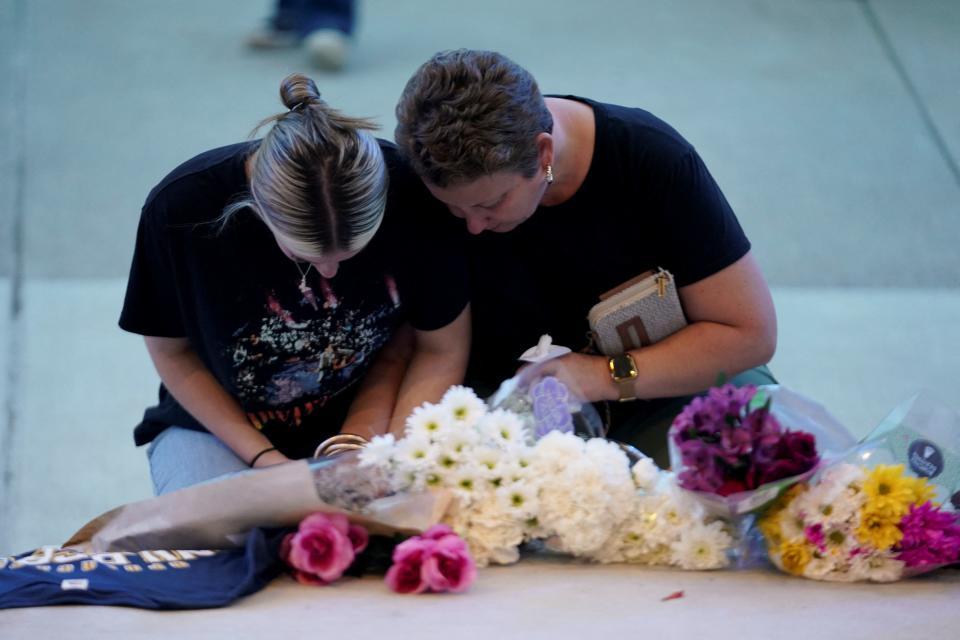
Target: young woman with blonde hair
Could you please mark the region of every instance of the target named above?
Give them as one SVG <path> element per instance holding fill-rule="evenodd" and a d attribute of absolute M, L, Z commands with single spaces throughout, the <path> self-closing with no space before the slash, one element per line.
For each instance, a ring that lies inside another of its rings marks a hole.
<path fill-rule="evenodd" d="M 280 94 L 287 111 L 263 122 L 270 127 L 264 138 L 211 150 L 183 163 L 153 189 L 143 207 L 125 303 L 120 320 L 121 328 L 142 335 L 162 382 L 159 405 L 149 408 L 134 433 L 137 445 L 146 444 L 156 493 L 164 493 L 227 473 L 312 455 L 318 445 L 340 432 L 366 438 L 400 427 L 409 411 L 423 400 L 436 400 L 449 385 L 462 381 L 469 341 L 466 277 L 455 229 L 439 224 L 444 215 L 390 143 L 374 138 L 370 121 L 347 117 L 325 104 L 311 79 L 294 74 L 283 81 Z"/>

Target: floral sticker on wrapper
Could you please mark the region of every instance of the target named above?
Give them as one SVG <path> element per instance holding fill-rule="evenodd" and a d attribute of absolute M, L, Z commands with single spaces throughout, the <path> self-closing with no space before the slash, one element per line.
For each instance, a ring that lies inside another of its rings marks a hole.
<path fill-rule="evenodd" d="M 569 398 L 569 393 L 565 385 L 554 377 L 548 376 L 536 383 L 531 388 L 530 395 L 533 401 L 533 413 L 536 426 L 535 434 L 538 439 L 553 431 L 559 431 L 565 433 L 573 432 L 574 428 L 572 416 L 568 402 Z"/>
<path fill-rule="evenodd" d="M 537 345 L 522 353 L 519 359 L 530 364 L 522 368 L 517 375 L 503 382 L 498 389 L 486 402 L 491 408 L 508 410 L 519 415 L 534 437 L 539 439 L 552 431 L 572 433 L 587 437 L 598 437 L 604 434 L 603 422 L 593 405 L 585 400 L 576 384 L 560 380 L 557 376 L 546 372 L 551 370 L 548 363 L 570 353 L 571 349 L 553 344 L 549 335 L 543 335 Z"/>

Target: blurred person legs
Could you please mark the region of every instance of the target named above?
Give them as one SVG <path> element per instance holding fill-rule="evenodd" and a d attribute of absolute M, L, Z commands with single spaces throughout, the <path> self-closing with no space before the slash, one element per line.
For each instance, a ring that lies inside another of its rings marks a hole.
<path fill-rule="evenodd" d="M 274 14 L 267 22 L 265 26 L 251 34 L 247 41 L 248 46 L 257 49 L 290 48 L 303 45 L 312 63 L 319 68 L 330 70 L 339 70 L 345 65 L 350 40 L 355 26 L 355 0 L 277 0 Z"/>
<path fill-rule="evenodd" d="M 229 474 L 250 469 L 248 465 L 238 457 L 219 439 L 210 433 L 178 427 L 168 427 L 153 440 L 148 448 L 147 453 L 155 495 L 161 495 Z"/>

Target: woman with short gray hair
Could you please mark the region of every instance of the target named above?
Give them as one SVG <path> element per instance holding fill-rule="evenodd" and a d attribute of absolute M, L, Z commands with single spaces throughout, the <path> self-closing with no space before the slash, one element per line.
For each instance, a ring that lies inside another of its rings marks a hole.
<path fill-rule="evenodd" d="M 517 356 L 545 334 L 575 351 L 549 363 L 544 370 L 574 385 L 590 401 L 607 402 L 611 437 L 630 443 L 666 464 L 666 428 L 692 395 L 706 390 L 722 373 L 735 384 L 775 382 L 765 365 L 774 353 L 777 337 L 776 315 L 770 292 L 739 221 L 696 149 L 671 126 L 646 110 L 569 95 L 542 95 L 532 73 L 499 52 L 463 49 L 436 53 L 413 74 L 398 101 L 395 140 L 429 189 L 475 235 L 470 240 L 474 356 L 466 379 L 476 386 L 492 386 L 515 371 Z M 630 337 L 601 355 L 590 342 L 589 313 L 602 298 L 629 287 L 649 270 L 674 283 L 683 309 L 671 315 L 684 327 L 658 341 L 650 340 L 636 314 L 619 325 Z"/>

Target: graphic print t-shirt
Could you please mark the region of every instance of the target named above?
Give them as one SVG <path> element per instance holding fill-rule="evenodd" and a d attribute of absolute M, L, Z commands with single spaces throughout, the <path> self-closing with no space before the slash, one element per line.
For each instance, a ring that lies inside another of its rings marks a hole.
<path fill-rule="evenodd" d="M 254 529 L 248 536 L 243 548 L 224 550 L 150 550 L 135 552 L 118 551 L 89 554 L 75 550 L 45 547 L 14 557 L 0 557 L 0 609 L 71 604 L 130 606 L 149 609 L 198 609 L 224 606 L 245 595 L 258 591 L 282 572 L 284 567 L 279 555 L 280 544 L 290 529 Z"/>
<path fill-rule="evenodd" d="M 184 337 L 224 388 L 239 401 L 251 422 L 288 456 L 307 457 L 320 440 L 337 432 L 364 373 L 398 326 L 405 321 L 420 330 L 437 330 L 452 321 L 465 308 L 467 297 L 466 270 L 460 244 L 463 232 L 401 161 L 390 143 L 380 143 L 390 171 L 390 188 L 384 220 L 373 240 L 356 256 L 342 263 L 335 278 L 323 279 L 315 269 L 307 271 L 305 290 L 300 288 L 304 264 L 297 265 L 284 255 L 264 223 L 249 210 L 239 211 L 222 230 L 217 221 L 226 206 L 248 189 L 243 164 L 258 143 L 254 141 L 208 151 L 179 166 L 150 193 L 142 212 L 126 298 L 119 324 L 123 329 L 147 336 Z M 149 409 L 135 432 L 135 442 L 144 445 L 169 425 L 203 429 L 161 385 L 159 405 Z"/>

